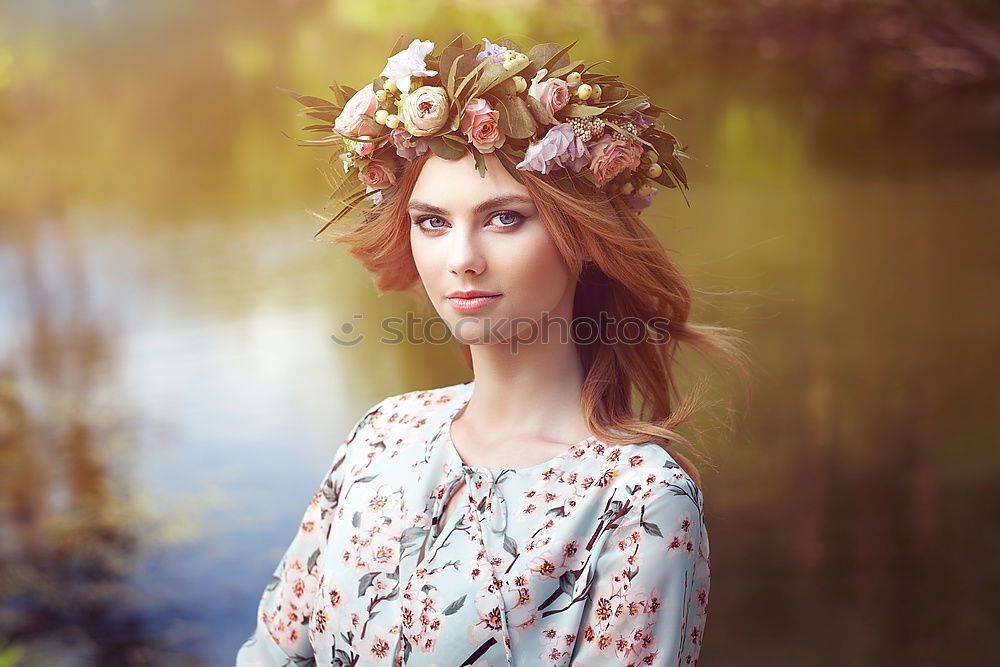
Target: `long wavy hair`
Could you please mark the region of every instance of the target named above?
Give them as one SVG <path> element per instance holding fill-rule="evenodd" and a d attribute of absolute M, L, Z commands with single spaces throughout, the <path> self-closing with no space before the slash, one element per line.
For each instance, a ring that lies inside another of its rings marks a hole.
<path fill-rule="evenodd" d="M 749 399 L 749 375 L 740 335 L 731 328 L 689 322 L 694 289 L 670 259 L 652 231 L 621 200 L 588 190 L 572 196 L 548 181 L 545 175 L 518 171 L 550 235 L 577 282 L 573 311 L 573 326 L 586 317 L 595 322 L 603 311 L 606 320 L 619 321 L 628 318 L 648 323 L 658 321 L 659 341 L 645 335 L 639 343 L 611 344 L 601 336 L 588 343 L 575 342 L 585 373 L 581 402 L 589 429 L 599 440 L 611 444 L 655 443 L 667 449 L 682 468 L 701 486 L 701 477 L 695 465 L 677 449 L 679 445 L 704 462 L 709 459 L 676 429 L 690 418 L 700 404 L 705 384 L 702 378 L 684 397 L 677 381 L 678 356 L 682 343 L 711 358 L 725 360 L 739 375 Z M 335 233 L 334 243 L 348 243 L 350 254 L 361 261 L 381 293 L 396 291 L 409 293 L 419 305 L 426 305 L 409 240 L 408 201 L 424 164 L 433 153 L 429 152 L 405 164 L 396 182 L 378 205 L 363 209 L 362 222 L 356 228 Z M 467 367 L 473 368 L 470 345 L 460 344 Z M 638 410 L 633 410 L 633 396 L 639 399 Z M 668 335 L 662 336 L 664 319 Z"/>

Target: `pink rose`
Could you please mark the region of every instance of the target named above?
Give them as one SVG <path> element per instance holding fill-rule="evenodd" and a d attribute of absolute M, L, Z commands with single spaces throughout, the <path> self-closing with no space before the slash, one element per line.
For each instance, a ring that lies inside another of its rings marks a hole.
<path fill-rule="evenodd" d="M 548 73 L 547 69 L 543 68 L 538 70 L 532 79 L 528 89 L 528 95 L 538 100 L 546 110 L 553 115 L 569 103 L 572 91 L 577 87 L 573 84 L 569 84 L 564 80 L 556 78 L 541 81 Z"/>
<path fill-rule="evenodd" d="M 374 188 L 382 188 L 396 183 L 396 177 L 394 170 L 379 162 L 370 162 L 359 174 L 359 179 L 367 186 Z"/>
<path fill-rule="evenodd" d="M 366 87 L 359 90 L 347 103 L 335 122 L 335 128 L 344 134 L 353 137 L 372 132 L 372 128 L 367 124 L 363 114 L 374 116 L 379 104 L 373 89 L 373 84 L 369 83 Z"/>
<path fill-rule="evenodd" d="M 438 131 L 447 122 L 450 107 L 445 88 L 438 86 L 422 86 L 404 97 L 400 104 L 399 117 L 411 135 L 418 136 L 430 135 Z"/>
<path fill-rule="evenodd" d="M 604 135 L 589 147 L 591 156 L 590 169 L 598 185 L 602 186 L 624 171 L 638 168 L 643 150 L 642 145 L 635 141 L 625 139 L 617 135 L 609 133 Z"/>
<path fill-rule="evenodd" d="M 462 117 L 459 128 L 480 153 L 490 153 L 504 144 L 505 136 L 498 126 L 498 112 L 492 109 L 487 101 L 482 98 L 477 98 L 468 104 Z"/>
<path fill-rule="evenodd" d="M 374 141 L 354 141 L 348 140 L 350 146 L 359 156 L 371 156 L 374 151 L 376 145 Z M 364 137 L 369 135 L 360 135 Z"/>
<path fill-rule="evenodd" d="M 538 88 L 538 99 L 544 108 L 554 115 L 558 111 L 565 107 L 570 101 L 571 94 L 568 83 L 561 79 L 556 78 L 554 79 L 549 79 L 541 83 Z"/>

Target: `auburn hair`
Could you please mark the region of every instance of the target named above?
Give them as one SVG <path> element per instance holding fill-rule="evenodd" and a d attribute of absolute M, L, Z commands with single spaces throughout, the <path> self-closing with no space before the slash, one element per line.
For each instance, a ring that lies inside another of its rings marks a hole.
<path fill-rule="evenodd" d="M 677 431 L 678 426 L 689 419 L 701 402 L 705 382 L 697 382 L 687 396 L 683 396 L 677 381 L 678 356 L 682 343 L 709 358 L 723 359 L 739 373 L 749 399 L 749 378 L 738 332 L 730 328 L 689 322 L 694 290 L 647 225 L 619 199 L 589 189 L 573 195 L 564 191 L 541 173 L 518 171 L 552 239 L 573 275 L 578 276 L 573 311 L 573 324 L 582 318 L 597 319 L 602 312 L 609 318 L 667 322 L 665 340 L 614 345 L 599 338 L 587 344 L 576 343 L 585 373 L 581 404 L 589 429 L 599 440 L 611 444 L 656 444 L 664 447 L 700 487 L 701 478 L 696 466 L 676 448 L 682 445 L 703 462 L 709 459 Z M 410 294 L 418 305 L 425 306 L 419 275 L 412 257 L 407 204 L 425 162 L 433 153 L 429 151 L 403 165 L 394 187 L 387 189 L 381 203 L 364 209 L 360 226 L 335 233 L 334 243 L 348 243 L 349 251 L 371 274 L 378 292 L 402 291 Z M 473 368 L 470 345 L 459 344 L 467 367 Z M 633 395 L 640 399 L 638 411 L 633 411 Z"/>

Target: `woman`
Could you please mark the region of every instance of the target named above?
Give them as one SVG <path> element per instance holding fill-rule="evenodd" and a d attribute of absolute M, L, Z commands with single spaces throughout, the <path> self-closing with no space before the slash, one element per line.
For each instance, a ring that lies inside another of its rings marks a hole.
<path fill-rule="evenodd" d="M 579 100 L 584 78 L 567 76 L 566 90 L 540 87 L 546 73 L 572 69 L 563 49 L 534 49 L 526 66 L 511 42 L 463 50 L 486 77 L 501 62 L 513 89 L 539 102 L 532 137 L 522 142 L 508 97 L 505 118 L 491 105 L 491 88 L 476 85 L 477 72 L 448 57 L 429 58 L 431 42 L 415 41 L 383 70 L 385 96 L 359 90 L 339 105 L 297 96 L 352 145 L 343 159 L 375 201 L 359 227 L 340 237 L 373 274 L 379 290 L 423 291 L 461 345 L 474 380 L 391 396 L 368 409 L 345 438 L 261 600 L 256 630 L 238 652 L 237 665 L 625 665 L 697 665 L 705 624 L 709 585 L 709 549 L 698 472 L 676 447 L 689 444 L 674 430 L 694 409 L 691 399 L 680 402 L 673 368 L 681 342 L 740 363 L 726 331 L 688 323 L 691 290 L 637 214 L 634 187 L 664 172 L 638 156 L 642 114 L 610 147 L 601 127 L 557 122 L 570 103 L 557 97 L 568 91 Z M 426 103 L 436 87 L 446 92 L 436 101 L 465 110 L 453 127 L 468 143 L 454 151 L 436 138 L 449 131 L 450 112 Z M 438 71 L 454 71 L 465 85 L 429 86 Z M 553 132 L 571 139 L 560 152 L 534 135 Z M 585 170 L 591 176 L 580 183 L 556 179 L 556 167 L 572 178 Z M 632 393 L 640 395 L 647 417 L 634 416 Z M 530 91 L 515 74 L 526 69 L 533 79 Z"/>

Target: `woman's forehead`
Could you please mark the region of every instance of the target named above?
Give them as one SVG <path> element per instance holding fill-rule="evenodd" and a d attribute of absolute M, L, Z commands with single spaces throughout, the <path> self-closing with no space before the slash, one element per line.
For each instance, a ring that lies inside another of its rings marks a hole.
<path fill-rule="evenodd" d="M 497 195 L 493 195 L 481 201 L 469 196 L 450 197 L 452 201 L 459 202 L 450 208 L 443 200 L 431 201 L 423 201 L 411 196 L 408 206 L 408 210 L 434 213 L 440 215 L 448 215 L 455 211 L 463 211 L 467 210 L 476 215 L 505 207 L 533 207 L 534 203 L 530 195 L 519 193 L 502 193 Z"/>
<path fill-rule="evenodd" d="M 519 195 L 530 198 L 527 188 L 512 177 L 494 155 L 485 155 L 486 165 L 486 174 L 482 177 L 476 168 L 475 160 L 470 153 L 466 153 L 462 158 L 451 160 L 432 155 L 424 164 L 411 194 L 411 201 L 420 201 L 447 208 L 449 201 L 460 208 L 472 206 L 488 198 L 499 195 Z"/>

